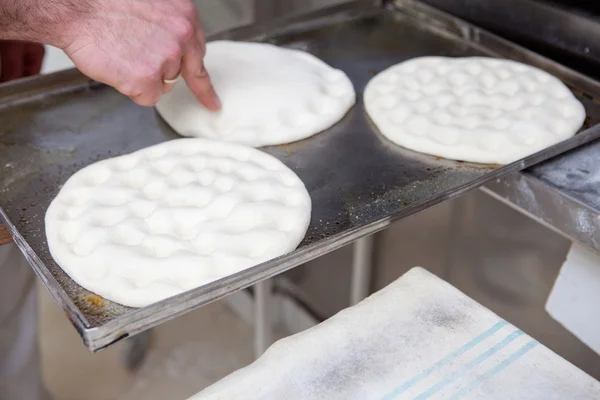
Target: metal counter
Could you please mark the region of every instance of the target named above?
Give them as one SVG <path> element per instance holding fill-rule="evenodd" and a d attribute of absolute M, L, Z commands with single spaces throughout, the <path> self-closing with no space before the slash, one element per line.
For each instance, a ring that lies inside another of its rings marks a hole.
<path fill-rule="evenodd" d="M 43 222 L 46 208 L 61 186 L 74 172 L 98 160 L 122 154 L 178 137 L 151 109 L 137 106 L 110 88 L 90 81 L 73 70 L 0 87 L 0 157 L 6 165 L 0 174 L 2 182 L 0 222 L 8 225 L 16 241 L 41 279 L 71 320 L 90 349 L 97 350 L 222 297 L 285 271 L 382 229 L 392 223 L 496 179 L 538 163 L 600 137 L 600 106 L 593 100 L 600 95 L 598 83 L 546 59 L 417 2 L 402 0 L 383 8 L 364 8 L 364 0 L 346 4 L 277 25 L 247 27 L 219 34 L 217 38 L 256 39 L 309 51 L 330 64 L 345 71 L 354 83 L 358 96 L 357 105 L 339 124 L 316 136 L 293 144 L 262 149 L 281 160 L 298 174 L 305 183 L 313 200 L 312 221 L 304 241 L 294 252 L 213 283 L 141 309 L 132 309 L 99 299 L 76 284 L 57 266 L 48 251 Z M 362 91 L 372 76 L 391 65 L 411 58 L 428 55 L 462 56 L 486 55 L 516 59 L 544 69 L 567 83 L 586 107 L 588 118 L 583 130 L 574 137 L 518 162 L 503 167 L 479 165 L 450 161 L 413 152 L 391 144 L 378 133 L 366 116 L 362 102 Z"/>

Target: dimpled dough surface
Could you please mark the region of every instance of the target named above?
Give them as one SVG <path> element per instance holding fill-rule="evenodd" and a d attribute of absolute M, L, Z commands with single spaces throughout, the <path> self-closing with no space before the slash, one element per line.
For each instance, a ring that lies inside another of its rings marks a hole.
<path fill-rule="evenodd" d="M 465 58 L 425 57 L 410 60 L 391 67 L 374 77 L 365 88 L 365 105 L 368 114 L 383 135 L 396 144 L 415 151 L 450 159 L 482 163 L 506 164 L 516 161 L 575 135 L 584 122 L 586 113 L 583 106 L 560 80 L 541 70 L 513 61 L 479 57 Z"/>
<path fill-rule="evenodd" d="M 141 150 L 131 154 L 98 162 L 79 171 L 67 181 L 46 212 L 46 233 L 50 251 L 57 264 L 81 286 L 108 299 L 127 306 L 141 307 L 181 293 L 287 253 L 295 249 L 304 237 L 310 221 L 311 201 L 305 186 L 297 176 L 277 159 L 258 150 L 237 145 L 200 139 L 178 139 Z"/>
<path fill-rule="evenodd" d="M 178 82 L 170 93 L 164 94 L 156 107 L 159 113 L 174 130 L 183 136 L 202 137 L 243 144 L 256 147 L 289 143 L 309 137 L 329 128 L 341 120 L 355 102 L 355 93 L 352 83 L 344 72 L 334 69 L 315 57 L 303 51 L 287 49 L 268 44 L 222 41 L 208 43 L 205 64 L 211 76 L 215 89 L 222 101 L 223 107 L 220 112 L 210 112 L 199 103 L 183 81 Z"/>

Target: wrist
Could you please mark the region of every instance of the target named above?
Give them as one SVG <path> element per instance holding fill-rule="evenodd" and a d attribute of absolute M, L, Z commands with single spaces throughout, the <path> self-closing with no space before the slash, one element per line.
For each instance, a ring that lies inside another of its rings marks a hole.
<path fill-rule="evenodd" d="M 51 45 L 64 50 L 67 47 L 77 38 L 81 26 L 94 7 L 93 2 L 77 0 L 69 0 L 57 2 L 47 2 L 42 0 L 46 7 L 44 11 L 44 16 L 39 19 L 44 21 L 44 26 L 37 34 L 39 35 L 38 42 Z M 38 26 L 42 24 L 37 23 Z"/>
<path fill-rule="evenodd" d="M 81 34 L 82 28 L 93 13 L 95 5 L 95 1 L 68 0 L 61 3 L 53 6 L 52 21 L 48 26 L 48 36 L 52 42 L 46 43 L 64 50 L 74 42 Z"/>

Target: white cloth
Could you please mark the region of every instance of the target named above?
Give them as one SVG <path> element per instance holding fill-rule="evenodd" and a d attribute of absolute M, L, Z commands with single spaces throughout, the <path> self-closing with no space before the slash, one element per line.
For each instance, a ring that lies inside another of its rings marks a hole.
<path fill-rule="evenodd" d="M 566 260 L 561 269 L 546 305 L 546 309 L 549 314 L 584 343 L 600 355 L 600 255 L 577 243 L 573 243 Z"/>
<path fill-rule="evenodd" d="M 37 308 L 35 284 L 35 275 L 17 247 L 12 243 L 5 245 L 0 245 L 0 400 L 44 400 L 50 398 L 43 387 L 39 363 L 40 359 L 37 343 Z"/>
<path fill-rule="evenodd" d="M 528 336 L 440 279 L 420 268 L 415 268 L 391 285 L 357 305 L 306 331 L 278 342 L 253 364 L 234 373 L 195 396 L 190 400 L 235 399 L 287 399 L 359 400 L 426 399 L 600 399 L 600 383 Z"/>

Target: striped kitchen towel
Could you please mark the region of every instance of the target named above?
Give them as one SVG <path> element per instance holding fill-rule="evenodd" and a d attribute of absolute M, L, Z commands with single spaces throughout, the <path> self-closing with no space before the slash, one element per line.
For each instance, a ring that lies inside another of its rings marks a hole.
<path fill-rule="evenodd" d="M 359 304 L 306 331 L 277 342 L 253 364 L 234 373 L 189 400 L 237 399 L 252 400 L 264 399 L 365 400 L 510 399 L 589 399 L 600 400 L 600 383 L 557 355 L 517 328 L 503 320 L 450 285 L 421 268 L 414 268 L 392 284 Z"/>

